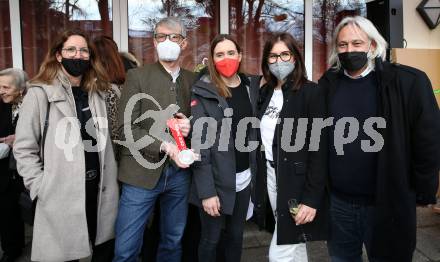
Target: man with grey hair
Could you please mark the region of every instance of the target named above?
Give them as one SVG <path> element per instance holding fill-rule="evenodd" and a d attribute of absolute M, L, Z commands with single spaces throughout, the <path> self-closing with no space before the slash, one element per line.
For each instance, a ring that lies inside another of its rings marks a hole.
<path fill-rule="evenodd" d="M 370 261 L 411 261 L 416 243 L 416 204 L 424 205 L 436 203 L 435 195 L 438 183 L 440 151 L 440 140 L 436 137 L 440 132 L 440 115 L 430 82 L 425 73 L 411 67 L 385 62 L 386 42 L 371 22 L 365 18 L 357 16 L 344 18 L 335 30 L 329 62 L 333 66 L 319 79 L 319 84 L 326 92 L 328 114 L 334 122 L 356 117 L 359 126 L 345 125 L 343 131 L 334 129 L 329 138 L 329 171 L 331 198 L 330 209 L 331 233 L 328 245 L 331 261 L 362 261 L 362 248 L 364 244 Z M 376 128 L 368 131 L 365 127 L 372 118 Z M 334 147 L 342 142 L 344 148 L 342 156 Z M 354 136 L 349 132 L 357 132 Z"/>
<path fill-rule="evenodd" d="M 187 219 L 188 205 L 187 200 L 190 183 L 190 173 L 188 169 L 188 165 L 181 162 L 178 157 L 179 150 L 174 143 L 164 141 L 153 134 L 153 128 L 156 134 L 165 134 L 167 117 L 158 113 L 157 103 L 169 112 L 175 104 L 181 109 L 175 114 L 183 136 L 187 136 L 190 130 L 190 125 L 187 117 L 190 113 L 190 88 L 195 78 L 194 74 L 180 67 L 180 61 L 181 51 L 185 49 L 187 45 L 185 27 L 178 18 L 169 17 L 161 20 L 156 24 L 154 32 L 154 45 L 157 51 L 158 61 L 129 71 L 126 78 L 125 86 L 122 90 L 118 120 L 121 140 L 133 137 L 138 141 L 147 141 L 146 137 L 154 141 L 139 150 L 141 154 L 152 166 L 146 167 L 136 160 L 133 151 L 137 151 L 138 143 L 121 148 L 119 166 L 119 179 L 122 184 L 122 193 L 120 199 L 118 215 L 115 228 L 116 237 L 114 261 L 137 261 L 142 243 L 143 233 L 148 219 L 151 214 L 156 202 L 160 200 L 160 238 L 156 261 L 181 261 L 181 241 Z M 131 112 L 131 118 L 125 119 L 124 114 L 132 98 L 146 94 L 150 95 L 153 99 L 141 99 L 134 104 Z M 126 132 L 131 129 L 131 134 Z"/>

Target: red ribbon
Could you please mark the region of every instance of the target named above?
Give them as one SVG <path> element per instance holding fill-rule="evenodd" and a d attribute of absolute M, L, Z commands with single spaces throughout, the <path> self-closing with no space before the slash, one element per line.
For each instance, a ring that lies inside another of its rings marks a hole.
<path fill-rule="evenodd" d="M 179 127 L 178 121 L 176 118 L 172 118 L 168 120 L 167 121 L 167 125 L 171 131 L 173 137 L 176 142 L 179 151 L 186 150 L 187 148 L 185 141 Z"/>

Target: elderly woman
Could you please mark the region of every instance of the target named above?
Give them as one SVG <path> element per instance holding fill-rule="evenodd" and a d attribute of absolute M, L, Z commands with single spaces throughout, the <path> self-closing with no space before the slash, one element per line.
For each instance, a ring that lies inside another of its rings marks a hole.
<path fill-rule="evenodd" d="M 24 184 L 29 189 L 32 200 L 38 198 L 35 215 L 31 261 L 70 261 L 88 257 L 91 253 L 90 242 L 93 250 L 92 261 L 111 261 L 113 254 L 112 242 L 118 202 L 117 168 L 108 128 L 105 95 L 110 86 L 106 72 L 97 58 L 95 49 L 84 32 L 77 30 L 69 30 L 62 33 L 51 46 L 37 76 L 31 81 L 29 90 L 20 109 L 22 113 L 18 122 L 14 152 L 19 173 L 24 179 Z"/>
<path fill-rule="evenodd" d="M 0 217 L 0 229 L 1 247 L 4 253 L 0 261 L 14 261 L 21 254 L 24 243 L 24 224 L 21 218 L 20 209 L 18 202 L 20 194 L 24 189 L 22 177 L 18 176 L 15 166 L 15 161 L 11 151 L 15 138 L 15 128 L 18 118 L 18 110 L 22 102 L 22 98 L 26 92 L 26 82 L 28 78 L 26 73 L 20 69 L 11 68 L 0 71 L 0 94 L 1 102 L 0 117 L 1 121 L 0 130 L 0 207 L 2 214 Z"/>

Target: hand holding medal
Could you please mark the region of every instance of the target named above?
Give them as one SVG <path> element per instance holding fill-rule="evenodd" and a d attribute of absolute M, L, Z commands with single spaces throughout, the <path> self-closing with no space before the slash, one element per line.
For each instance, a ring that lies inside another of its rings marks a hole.
<path fill-rule="evenodd" d="M 188 119 L 182 114 L 180 113 L 175 115 L 180 118 L 172 118 L 167 121 L 167 125 L 170 130 L 173 137 L 176 143 L 179 153 L 178 151 L 177 157 L 179 161 L 183 164 L 188 166 L 192 164 L 196 159 L 196 157 L 195 153 L 191 150 L 187 148 L 181 129 L 180 123 L 178 123 L 184 119 Z M 185 127 L 181 128 L 186 130 L 184 131 L 187 136 L 189 132 L 189 128 Z"/>

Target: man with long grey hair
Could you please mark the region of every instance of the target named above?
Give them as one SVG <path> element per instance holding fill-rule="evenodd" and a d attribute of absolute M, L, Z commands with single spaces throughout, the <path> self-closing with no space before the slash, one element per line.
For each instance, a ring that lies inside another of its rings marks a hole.
<path fill-rule="evenodd" d="M 375 27 L 368 19 L 358 16 L 344 18 L 335 30 L 329 62 L 332 66 L 319 81 L 320 87 L 325 89 L 329 116 L 335 121 L 345 123 L 340 129 L 338 124 L 329 134 L 329 170 L 331 198 L 330 208 L 331 234 L 328 244 L 331 261 L 362 261 L 362 246 L 365 245 L 369 261 L 411 261 L 416 243 L 416 204 L 424 205 L 436 203 L 435 195 L 438 183 L 440 151 L 440 140 L 436 137 L 440 132 L 440 113 L 434 97 L 430 82 L 425 73 L 407 66 L 385 62 L 387 44 Z"/>

